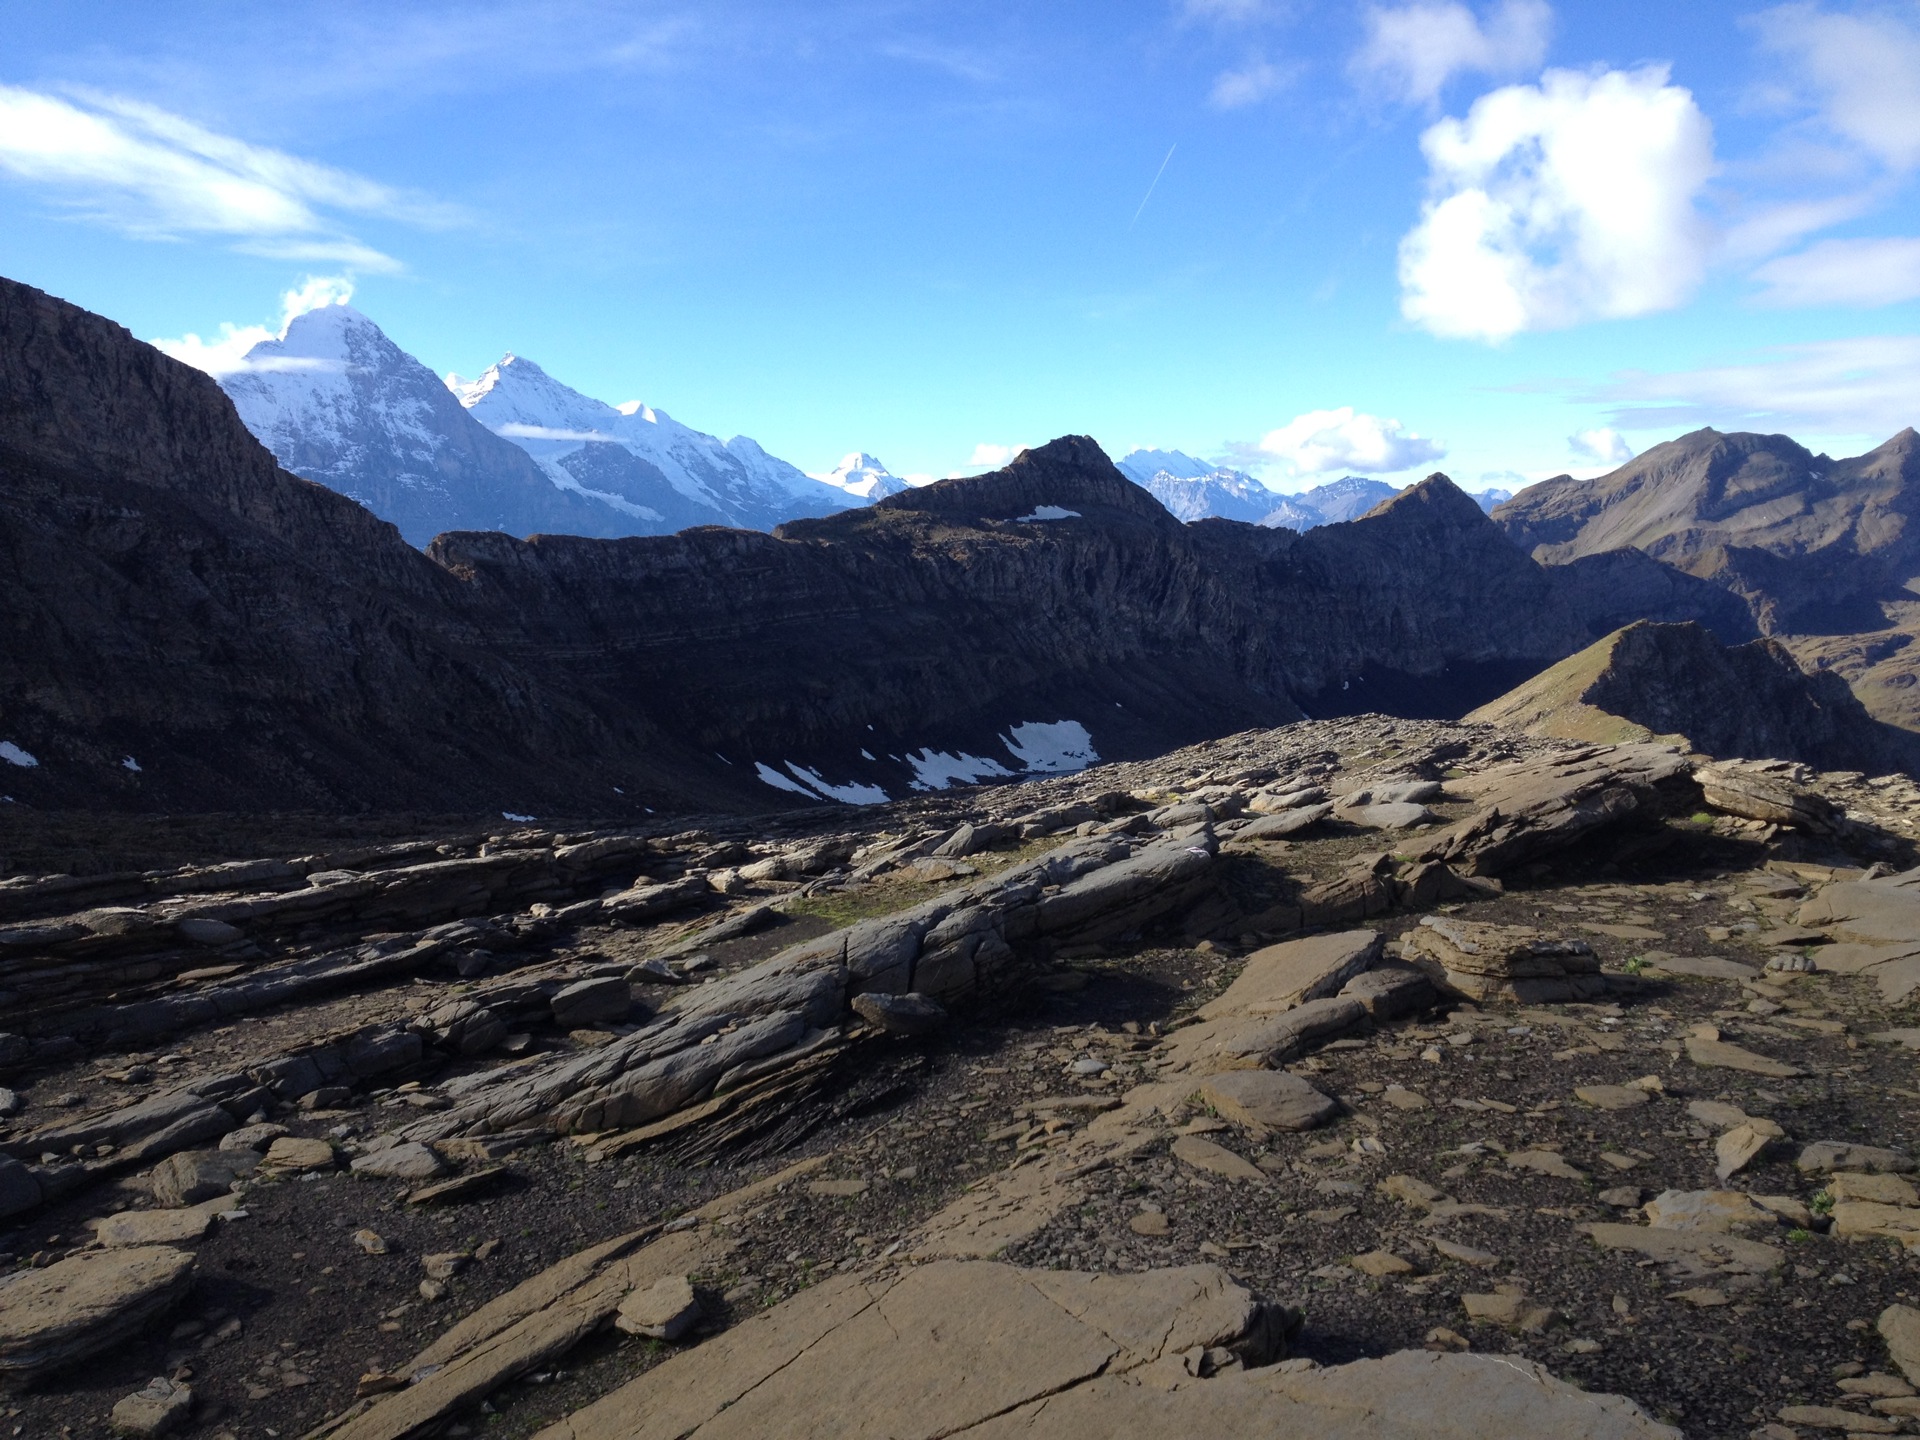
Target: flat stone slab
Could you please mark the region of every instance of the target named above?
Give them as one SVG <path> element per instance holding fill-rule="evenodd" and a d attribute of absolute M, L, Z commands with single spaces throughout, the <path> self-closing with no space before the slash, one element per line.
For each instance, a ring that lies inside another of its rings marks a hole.
<path fill-rule="evenodd" d="M 95 1238 L 101 1245 L 110 1248 L 151 1245 L 174 1245 L 202 1239 L 216 1227 L 219 1210 L 234 1201 L 215 1200 L 201 1205 L 189 1207 L 125 1211 L 102 1218 L 94 1226 Z"/>
<path fill-rule="evenodd" d="M 1298 1076 L 1284 1071 L 1238 1070 L 1205 1078 L 1197 1093 L 1225 1119 L 1245 1127 L 1290 1131 L 1303 1131 L 1319 1127 L 1339 1111 L 1339 1103 Z"/>
<path fill-rule="evenodd" d="M 1309 1001 L 1335 996 L 1348 981 L 1376 965 L 1382 952 L 1382 937 L 1372 930 L 1353 930 L 1280 943 L 1257 950 L 1247 957 L 1240 974 L 1226 991 L 1198 1011 L 1202 1019 L 1274 1015 Z"/>
<path fill-rule="evenodd" d="M 1440 819 L 1425 806 L 1417 803 L 1388 801 L 1357 806 L 1339 812 L 1339 818 L 1366 828 L 1381 830 L 1402 830 Z"/>
<path fill-rule="evenodd" d="M 1904 1152 L 1890 1148 L 1836 1141 L 1816 1141 L 1803 1148 L 1795 1163 L 1801 1173 L 1820 1174 L 1852 1171 L 1882 1173 L 1910 1172 L 1916 1170 L 1916 1161 Z"/>
<path fill-rule="evenodd" d="M 1648 1090 L 1630 1085 L 1601 1085 L 1577 1086 L 1575 1096 L 1585 1104 L 1602 1111 L 1618 1111 L 1640 1107 L 1650 1102 L 1653 1097 Z"/>
<path fill-rule="evenodd" d="M 1705 1230 L 1682 1230 L 1612 1222 L 1595 1222 L 1577 1227 L 1603 1248 L 1632 1251 L 1653 1260 L 1699 1262 L 1743 1273 L 1765 1273 L 1784 1263 L 1785 1253 L 1776 1246 L 1734 1235 Z"/>
<path fill-rule="evenodd" d="M 1695 1064 L 1708 1068 L 1724 1068 L 1771 1078 L 1796 1078 L 1805 1074 L 1804 1070 L 1786 1062 L 1775 1060 L 1726 1041 L 1689 1037 L 1685 1042 L 1688 1056 Z"/>
<path fill-rule="evenodd" d="M 1677 956 L 1663 955 L 1657 958 L 1648 957 L 1648 969 L 1664 974 L 1700 978 L 1737 980 L 1749 980 L 1757 978 L 1762 972 L 1759 967 L 1720 956 Z"/>
<path fill-rule="evenodd" d="M 1265 1174 L 1233 1151 L 1198 1136 L 1189 1135 L 1178 1138 L 1169 1149 L 1174 1157 L 1190 1167 L 1225 1178 L 1245 1181 L 1266 1182 Z"/>
<path fill-rule="evenodd" d="M 351 1162 L 350 1169 L 353 1174 L 370 1178 L 402 1180 L 420 1182 L 436 1179 L 449 1173 L 452 1167 L 432 1148 L 420 1142 L 405 1142 L 398 1145 L 357 1157 Z"/>
<path fill-rule="evenodd" d="M 1669 1190 L 1646 1203 L 1644 1212 L 1650 1225 L 1657 1228 L 1725 1233 L 1736 1227 L 1749 1226 L 1773 1227 L 1778 1223 L 1775 1215 L 1757 1204 L 1744 1192 L 1723 1190 L 1691 1191 Z"/>
<path fill-rule="evenodd" d="M 1238 840 L 1279 839 L 1306 829 L 1328 817 L 1335 807 L 1330 803 L 1314 803 L 1278 813 L 1264 815 L 1234 833 L 1231 838 Z"/>
<path fill-rule="evenodd" d="M 183 1299 L 193 1283 L 193 1255 L 161 1245 L 123 1249 L 80 1252 L 43 1269 L 19 1269 L 0 1280 L 0 1379 L 25 1380 L 99 1354 L 134 1334 Z"/>
<path fill-rule="evenodd" d="M 1198 1346 L 1233 1345 L 1252 1316 L 1252 1297 L 1210 1265 L 1115 1276 L 1020 1270 L 987 1262 L 949 1262 L 886 1277 L 836 1277 L 662 1364 L 541 1433 L 538 1440 L 834 1440 L 1028 1439 L 1120 1436 L 1130 1440 L 1190 1440 L 1194 1435 L 1308 1437 L 1318 1440 L 1482 1440 L 1488 1436 L 1553 1436 L 1560 1440 L 1681 1440 L 1681 1432 L 1656 1423 L 1625 1398 L 1583 1392 L 1519 1357 L 1406 1352 L 1333 1368 L 1293 1360 L 1196 1379 L 1182 1359 Z"/>
<path fill-rule="evenodd" d="M 337 1158 L 332 1143 L 326 1140 L 284 1136 L 273 1141 L 266 1151 L 262 1163 L 273 1168 L 298 1172 L 326 1170 L 334 1168 Z"/>

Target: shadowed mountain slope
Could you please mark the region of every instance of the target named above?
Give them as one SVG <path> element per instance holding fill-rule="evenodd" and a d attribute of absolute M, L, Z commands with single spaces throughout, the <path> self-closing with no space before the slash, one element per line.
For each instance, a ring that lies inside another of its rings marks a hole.
<path fill-rule="evenodd" d="M 220 388 L 99 318 L 17 284 L 0 284 L 0 556 L 0 791 L 23 803 L 191 809 L 383 806 L 607 813 L 871 798 L 960 776 L 1020 773 L 1150 753 L 1253 725 L 1366 706 L 1456 714 L 1603 634 L 1594 621 L 1642 593 L 1659 618 L 1695 615 L 1719 592 L 1650 562 L 1607 588 L 1528 560 L 1445 477 L 1434 476 L 1361 519 L 1299 534 L 1222 521 L 1182 526 L 1087 440 L 1070 436 L 1028 453 L 1000 473 L 940 483 L 769 534 L 706 527 L 670 536 L 608 540 L 466 532 L 439 536 L 423 555 L 354 502 L 285 473 L 245 430 Z"/>

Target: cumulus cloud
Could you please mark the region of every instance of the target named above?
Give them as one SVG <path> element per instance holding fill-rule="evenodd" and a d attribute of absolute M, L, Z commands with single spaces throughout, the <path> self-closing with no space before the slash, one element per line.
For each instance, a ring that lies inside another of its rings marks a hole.
<path fill-rule="evenodd" d="M 1210 102 L 1218 109 L 1236 109 L 1257 103 L 1289 84 L 1297 72 L 1293 68 L 1278 66 L 1265 59 L 1253 59 L 1241 67 L 1224 72 L 1216 80 L 1210 92 Z"/>
<path fill-rule="evenodd" d="M 1617 430 L 1610 427 L 1598 427 L 1579 431 L 1568 437 L 1568 446 L 1575 456 L 1590 464 L 1619 466 L 1634 458 L 1634 451 Z"/>
<path fill-rule="evenodd" d="M 277 330 L 264 325 L 237 326 L 230 322 L 223 322 L 218 333 L 209 339 L 190 332 L 177 339 L 157 338 L 149 342 L 173 358 L 217 377 L 247 370 L 246 354 L 257 344 L 284 336 L 287 327 L 297 316 L 328 305 L 349 303 L 355 287 L 349 279 L 339 276 L 313 276 L 283 294 L 281 324 Z"/>
<path fill-rule="evenodd" d="M 1759 267 L 1753 276 L 1767 287 L 1760 298 L 1766 303 L 1784 306 L 1837 305 L 1872 307 L 1920 298 L 1920 238 L 1829 239 L 1796 254 L 1779 257 Z"/>
<path fill-rule="evenodd" d="M 1920 26 L 1891 9 L 1847 14 L 1830 13 L 1811 3 L 1794 3 L 1763 12 L 1755 21 L 1765 45 L 1788 62 L 1789 81 L 1817 107 L 1820 120 L 1829 131 L 1898 172 L 1920 167 L 1920 39 Z"/>
<path fill-rule="evenodd" d="M 1691 295 L 1704 269 L 1710 235 L 1694 203 L 1714 170 L 1711 127 L 1687 90 L 1668 84 L 1664 66 L 1629 72 L 1548 71 L 1538 86 L 1507 86 L 1478 99 L 1464 119 L 1442 119 L 1422 135 L 1432 192 L 1417 226 L 1402 240 L 1398 259 L 1404 317 L 1439 336 L 1499 342 L 1523 331 L 1566 327 L 1589 319 L 1634 316 L 1673 307 Z"/>
<path fill-rule="evenodd" d="M 1920 335 L 1884 335 L 1779 346 L 1733 363 L 1665 373 L 1625 372 L 1578 398 L 1615 404 L 1614 422 L 1633 429 L 1678 429 L 1709 425 L 1725 430 L 1854 435 L 1880 440 L 1920 421 Z"/>
<path fill-rule="evenodd" d="M 1410 103 L 1435 104 L 1449 79 L 1467 72 L 1504 77 L 1534 70 L 1544 61 L 1552 27 L 1552 10 L 1543 0 L 1503 0 L 1487 12 L 1484 21 L 1458 0 L 1441 3 L 1425 0 L 1411 5 L 1371 8 L 1366 16 L 1367 40 L 1351 61 L 1355 75 L 1386 86 Z"/>
<path fill-rule="evenodd" d="M 976 444 L 967 464 L 969 468 L 997 469 L 1005 466 L 1028 448 L 1023 445 L 1007 445 L 983 442 Z"/>
<path fill-rule="evenodd" d="M 457 222 L 454 209 L 339 169 L 224 136 L 157 107 L 115 96 L 84 92 L 71 99 L 0 85 L 0 171 L 54 194 L 71 213 L 143 238 L 174 239 L 192 235 L 224 237 L 243 252 L 343 265 L 369 271 L 395 271 L 399 262 L 350 235 L 336 217 L 339 212 L 435 226 Z"/>
<path fill-rule="evenodd" d="M 1257 446 L 1258 456 L 1270 462 L 1277 459 L 1297 474 L 1320 474 L 1334 471 L 1395 472 L 1440 459 L 1447 452 L 1442 444 L 1407 431 L 1398 420 L 1357 412 L 1351 406 L 1308 412 L 1262 437 Z"/>

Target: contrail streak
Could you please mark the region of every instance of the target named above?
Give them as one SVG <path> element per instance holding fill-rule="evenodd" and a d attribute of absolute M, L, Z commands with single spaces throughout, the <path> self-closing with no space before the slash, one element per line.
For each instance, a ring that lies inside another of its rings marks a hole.
<path fill-rule="evenodd" d="M 1141 202 L 1129 224 L 1130 230 L 1143 211 L 1166 168 L 1177 146 L 1177 142 L 1171 146 Z"/>

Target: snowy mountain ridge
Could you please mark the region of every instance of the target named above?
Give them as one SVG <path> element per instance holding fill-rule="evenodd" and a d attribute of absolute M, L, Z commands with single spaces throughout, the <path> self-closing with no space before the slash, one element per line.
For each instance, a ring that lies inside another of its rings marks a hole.
<path fill-rule="evenodd" d="M 1406 488 L 1364 477 L 1350 475 L 1296 494 L 1276 493 L 1247 473 L 1210 463 L 1182 452 L 1141 448 L 1132 451 L 1114 463 L 1127 477 L 1151 492 L 1177 518 L 1186 523 L 1207 518 L 1227 518 L 1271 527 L 1301 530 L 1355 519 Z M 1486 512 L 1513 496 L 1510 491 L 1495 489 L 1471 495 Z"/>

